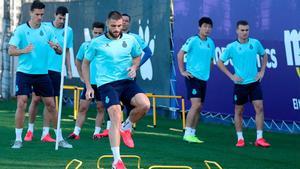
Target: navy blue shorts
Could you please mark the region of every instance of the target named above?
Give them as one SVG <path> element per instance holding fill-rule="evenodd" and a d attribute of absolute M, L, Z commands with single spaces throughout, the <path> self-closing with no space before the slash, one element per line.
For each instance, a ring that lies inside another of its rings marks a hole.
<path fill-rule="evenodd" d="M 32 92 L 32 90 L 34 91 L 37 96 L 48 97 L 52 97 L 54 96 L 53 87 L 50 78 L 48 74 L 28 74 L 20 72 L 17 72 L 16 75 L 16 96 L 21 95 L 25 95 L 29 96 Z"/>
<path fill-rule="evenodd" d="M 195 98 L 200 98 L 202 103 L 204 102 L 206 93 L 206 81 L 201 80 L 194 77 L 192 78 L 185 78 L 186 87 L 187 91 L 187 97 L 188 99 Z"/>
<path fill-rule="evenodd" d="M 61 73 L 59 72 L 48 70 L 48 74 L 51 80 L 54 92 L 54 96 L 59 96 L 60 94 L 60 87 L 61 77 Z"/>
<path fill-rule="evenodd" d="M 101 101 L 101 97 L 100 93 L 97 88 L 97 85 L 91 85 L 94 91 L 94 95 L 93 102 L 96 98 L 96 101 Z M 86 92 L 87 90 L 85 85 L 84 88 L 82 92 L 81 93 L 80 99 L 85 100 L 86 100 Z"/>
<path fill-rule="evenodd" d="M 235 84 L 234 87 L 234 104 L 238 105 L 242 105 L 248 102 L 249 101 L 259 100 L 263 100 L 263 96 L 261 88 L 260 82 L 257 81 L 257 82 L 252 83 L 243 85 L 239 84 Z"/>
<path fill-rule="evenodd" d="M 130 105 L 131 100 L 136 94 L 140 93 L 144 93 L 142 89 L 137 85 L 135 81 L 126 79 L 127 80 L 121 80 L 102 85 L 103 86 L 98 87 L 98 92 L 101 92 L 101 99 L 103 102 L 106 109 L 113 105 L 119 105 L 121 100 L 124 105 L 128 104 Z"/>

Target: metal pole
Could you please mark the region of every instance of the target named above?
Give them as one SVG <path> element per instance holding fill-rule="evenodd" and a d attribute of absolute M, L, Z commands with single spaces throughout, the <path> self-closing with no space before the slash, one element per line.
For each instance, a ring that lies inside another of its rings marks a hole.
<path fill-rule="evenodd" d="M 62 103 L 63 93 L 64 75 L 64 69 L 63 69 L 65 64 L 66 48 L 68 33 L 67 35 L 69 15 L 70 14 L 66 13 L 66 18 L 64 28 L 64 37 L 63 50 L 62 59 L 62 63 L 61 68 L 62 66 L 61 76 L 60 91 L 59 104 L 59 108 L 57 124 L 57 133 L 61 132 L 60 131 L 61 119 Z M 55 151 L 56 150 L 58 150 L 58 137 L 56 137 Z M 59 135 L 58 133 L 57 135 Z"/>

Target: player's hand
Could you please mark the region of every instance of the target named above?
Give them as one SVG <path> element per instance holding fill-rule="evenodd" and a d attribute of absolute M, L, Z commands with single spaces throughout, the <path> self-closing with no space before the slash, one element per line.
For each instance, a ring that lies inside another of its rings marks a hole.
<path fill-rule="evenodd" d="M 193 75 L 186 71 L 182 71 L 181 74 L 183 76 L 187 78 L 188 79 L 193 78 Z"/>
<path fill-rule="evenodd" d="M 92 87 L 90 85 L 88 88 L 87 86 L 86 96 L 86 100 L 90 100 L 94 98 L 94 91 Z"/>
<path fill-rule="evenodd" d="M 231 78 L 232 81 L 236 83 L 240 83 L 244 80 L 236 75 L 233 75 Z"/>
<path fill-rule="evenodd" d="M 58 43 L 55 43 L 51 41 L 48 41 L 48 43 L 50 46 L 50 47 L 54 49 L 57 54 L 62 54 L 62 49 Z"/>
<path fill-rule="evenodd" d="M 127 69 L 128 73 L 128 76 L 131 78 L 135 78 L 136 77 L 136 73 L 137 67 L 135 66 L 131 66 L 131 67 Z"/>
<path fill-rule="evenodd" d="M 256 77 L 256 81 L 257 81 L 261 82 L 264 76 L 264 71 L 260 71 L 260 73 L 259 71 Z"/>
<path fill-rule="evenodd" d="M 34 46 L 30 43 L 27 47 L 23 49 L 23 53 L 25 54 L 29 53 L 33 50 Z"/>
<path fill-rule="evenodd" d="M 56 43 L 52 42 L 53 41 L 48 41 L 48 43 L 50 46 L 50 47 L 54 49 L 58 47 L 57 46 Z"/>

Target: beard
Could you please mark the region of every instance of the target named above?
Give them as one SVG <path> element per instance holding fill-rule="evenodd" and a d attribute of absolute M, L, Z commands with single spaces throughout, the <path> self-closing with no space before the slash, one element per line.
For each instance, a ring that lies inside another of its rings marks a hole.
<path fill-rule="evenodd" d="M 109 32 L 107 33 L 109 33 L 111 37 L 116 38 L 118 38 L 119 37 L 121 32 L 118 32 L 114 31 L 116 32 L 114 33 L 109 30 Z M 119 34 L 115 35 L 115 33 L 117 33 Z"/>

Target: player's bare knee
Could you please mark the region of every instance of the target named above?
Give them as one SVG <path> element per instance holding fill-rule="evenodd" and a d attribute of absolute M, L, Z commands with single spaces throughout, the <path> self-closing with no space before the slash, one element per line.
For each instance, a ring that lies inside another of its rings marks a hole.
<path fill-rule="evenodd" d="M 19 101 L 21 102 L 18 102 L 18 109 L 21 110 L 25 110 L 27 106 L 27 102 L 23 101 Z"/>
<path fill-rule="evenodd" d="M 145 113 L 149 111 L 150 107 L 150 102 L 145 102 L 142 107 L 142 108 Z"/>
<path fill-rule="evenodd" d="M 254 107 L 256 111 L 257 114 L 262 114 L 263 112 L 263 105 L 261 104 L 257 104 L 255 105 L 254 106 Z"/>
<path fill-rule="evenodd" d="M 97 107 L 98 113 L 104 113 L 104 105 L 101 103 L 97 103 Z"/>
<path fill-rule="evenodd" d="M 88 110 L 88 106 L 81 106 L 79 110 L 80 115 L 81 114 L 84 114 L 85 115 Z"/>
<path fill-rule="evenodd" d="M 44 103 L 47 109 L 50 113 L 55 113 L 56 112 L 56 108 L 55 105 L 54 100 L 46 100 Z"/>
<path fill-rule="evenodd" d="M 241 107 L 235 107 L 235 115 L 242 116 L 243 112 L 244 109 Z"/>
<path fill-rule="evenodd" d="M 198 102 L 194 102 L 192 103 L 192 107 L 195 111 L 196 109 L 196 112 L 200 111 L 202 107 L 202 103 L 200 101 Z"/>
<path fill-rule="evenodd" d="M 25 108 L 26 110 L 27 104 L 27 99 L 25 98 L 18 98 L 18 102 L 17 103 L 18 109 L 24 110 Z"/>
<path fill-rule="evenodd" d="M 119 122 L 118 121 L 120 122 L 121 120 L 121 113 L 120 106 L 118 105 L 113 105 L 109 107 L 108 110 L 108 111 L 111 121 Z"/>
<path fill-rule="evenodd" d="M 39 104 L 39 103 L 41 100 L 42 99 L 38 96 L 36 96 L 32 98 L 32 104 L 36 104 L 35 105 Z"/>

